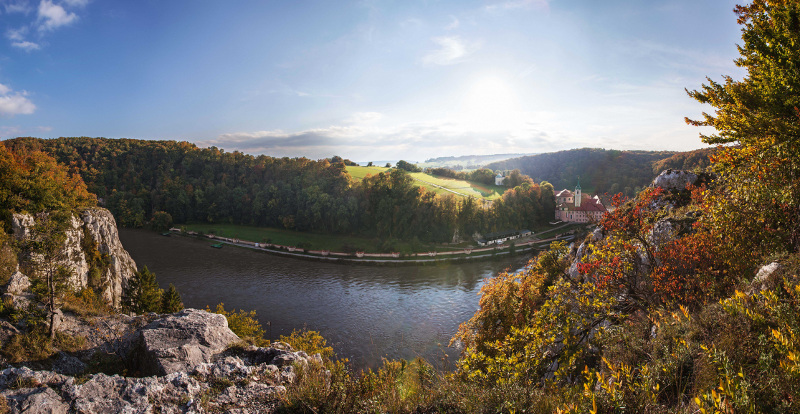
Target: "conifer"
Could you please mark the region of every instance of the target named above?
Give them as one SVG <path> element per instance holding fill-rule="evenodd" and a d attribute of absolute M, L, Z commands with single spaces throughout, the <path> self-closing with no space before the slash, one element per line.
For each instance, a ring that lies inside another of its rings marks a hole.
<path fill-rule="evenodd" d="M 177 290 L 173 284 L 170 284 L 166 292 L 162 295 L 161 308 L 161 313 L 174 313 L 179 311 L 184 308 L 181 298 Z"/>

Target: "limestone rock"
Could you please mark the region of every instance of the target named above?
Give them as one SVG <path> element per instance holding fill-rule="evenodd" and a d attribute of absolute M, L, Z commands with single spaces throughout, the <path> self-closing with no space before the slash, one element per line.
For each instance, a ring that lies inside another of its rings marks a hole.
<path fill-rule="evenodd" d="M 687 184 L 695 184 L 698 178 L 697 174 L 688 171 L 667 169 L 658 175 L 653 182 L 653 186 L 662 188 L 667 191 L 672 190 L 682 191 L 686 189 Z"/>
<path fill-rule="evenodd" d="M 769 288 L 774 284 L 775 275 L 779 275 L 783 271 L 784 267 L 778 262 L 773 262 L 761 267 L 752 281 L 750 287 L 750 291 L 753 292 L 760 290 L 765 290 Z"/>
<path fill-rule="evenodd" d="M 64 264 L 70 271 L 72 276 L 69 282 L 75 288 L 79 289 L 89 286 L 90 267 L 87 261 L 87 255 L 82 249 L 83 240 L 86 235 L 93 238 L 99 252 L 108 256 L 110 265 L 101 276 L 100 285 L 104 287 L 102 294 L 103 298 L 116 309 L 120 307 L 123 288 L 136 271 L 136 264 L 120 242 L 115 220 L 108 210 L 100 208 L 89 208 L 80 213 L 80 217 L 71 216 L 67 230 L 64 251 L 66 259 Z M 31 237 L 31 230 L 36 222 L 36 218 L 28 214 L 14 214 L 12 218 L 12 227 L 14 235 L 19 241 Z"/>
<path fill-rule="evenodd" d="M 29 278 L 17 270 L 14 274 L 12 274 L 5 288 L 5 292 L 15 295 L 19 295 L 28 290 L 31 284 Z"/>
<path fill-rule="evenodd" d="M 83 226 L 94 240 L 100 253 L 108 255 L 110 265 L 103 276 L 103 281 L 109 282 L 106 289 L 103 293 L 106 300 L 117 308 L 121 305 L 122 292 L 128 281 L 137 270 L 135 262 L 124 248 L 120 240 L 116 223 L 114 217 L 108 210 L 101 208 L 92 208 L 84 211 L 81 215 Z"/>
<path fill-rule="evenodd" d="M 67 414 L 69 411 L 69 406 L 53 389 L 46 386 L 41 386 L 34 388 L 21 388 L 5 394 L 9 410 L 13 413 L 40 414 Z"/>
<path fill-rule="evenodd" d="M 61 374 L 73 376 L 79 375 L 85 372 L 87 365 L 79 359 L 64 352 L 59 352 L 53 361 L 51 369 L 55 372 Z"/>
<path fill-rule="evenodd" d="M 225 316 L 194 309 L 186 309 L 179 312 L 154 321 L 143 328 L 139 332 L 137 345 L 133 355 L 135 368 L 143 375 L 165 375 L 180 371 L 188 371 L 199 364 L 211 362 L 213 356 L 225 350 L 228 345 L 239 341 L 239 337 L 229 329 Z"/>

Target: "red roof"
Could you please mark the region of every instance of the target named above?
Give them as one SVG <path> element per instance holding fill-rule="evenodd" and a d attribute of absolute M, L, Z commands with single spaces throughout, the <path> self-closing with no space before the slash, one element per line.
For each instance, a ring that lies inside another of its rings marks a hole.
<path fill-rule="evenodd" d="M 558 194 L 557 192 L 556 197 L 569 197 L 573 195 L 574 194 L 570 191 L 566 189 L 562 189 Z"/>
<path fill-rule="evenodd" d="M 596 199 L 584 193 L 581 198 L 581 203 L 580 207 L 575 207 L 574 204 L 569 203 L 563 203 L 558 206 L 560 207 L 566 207 L 570 211 L 600 212 L 604 212 L 608 210 Z"/>

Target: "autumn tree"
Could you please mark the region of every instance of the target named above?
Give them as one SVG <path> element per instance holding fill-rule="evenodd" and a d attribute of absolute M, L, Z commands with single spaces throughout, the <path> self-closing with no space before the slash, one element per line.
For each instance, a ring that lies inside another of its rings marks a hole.
<path fill-rule="evenodd" d="M 800 58 L 800 0 L 755 0 L 750 5 L 735 7 L 742 30 L 742 43 L 739 47 L 741 57 L 734 62 L 747 71 L 741 81 L 727 75 L 721 83 L 711 80 L 699 90 L 688 92 L 691 97 L 714 108 L 714 114 L 704 113 L 701 120 L 685 120 L 691 125 L 715 127 L 716 134 L 700 135 L 705 143 L 725 146 L 713 158 L 715 171 L 719 174 L 721 185 L 711 200 L 710 219 L 732 247 L 741 252 L 755 250 L 764 253 L 778 251 L 797 252 L 800 248 Z"/>

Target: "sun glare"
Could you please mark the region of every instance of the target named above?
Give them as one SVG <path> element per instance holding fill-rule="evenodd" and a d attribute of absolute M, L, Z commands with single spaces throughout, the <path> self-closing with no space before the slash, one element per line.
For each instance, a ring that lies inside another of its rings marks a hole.
<path fill-rule="evenodd" d="M 519 118 L 519 108 L 515 92 L 506 81 L 498 77 L 483 77 L 474 82 L 467 91 L 464 104 L 463 114 L 466 122 L 473 128 L 479 130 L 491 130 L 506 129 Z"/>

